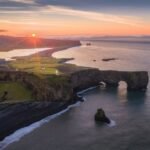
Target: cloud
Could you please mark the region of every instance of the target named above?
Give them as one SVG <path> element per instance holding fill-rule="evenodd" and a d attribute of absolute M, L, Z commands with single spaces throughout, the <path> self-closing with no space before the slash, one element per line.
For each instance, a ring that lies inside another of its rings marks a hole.
<path fill-rule="evenodd" d="M 105 8 L 109 8 L 113 9 L 121 7 L 122 8 L 136 8 L 134 7 L 141 8 L 149 8 L 150 6 L 150 0 L 0 0 L 0 6 L 3 7 L 19 7 L 26 8 L 30 7 L 31 8 L 35 6 L 37 6 L 41 7 L 50 5 L 57 6 L 70 7 L 75 9 L 86 10 L 92 10 L 100 8 L 98 9 L 104 10 Z"/>
<path fill-rule="evenodd" d="M 47 6 L 40 10 L 42 11 L 40 12 L 52 14 L 57 14 L 70 16 L 74 16 L 82 18 L 87 19 L 98 21 L 112 22 L 115 23 L 123 24 L 128 25 L 137 26 L 137 25 L 142 23 L 142 19 L 141 21 L 140 18 L 129 16 L 114 15 L 102 13 L 98 12 L 86 11 L 77 10 L 65 7 L 48 6 Z"/>
<path fill-rule="evenodd" d="M 0 29 L 0 33 L 5 32 L 6 32 L 8 31 L 4 29 Z"/>
<path fill-rule="evenodd" d="M 12 7 L 5 7 L 5 9 L 2 9 L 4 8 L 0 6 L 0 14 L 8 14 L 6 15 L 15 14 L 13 15 L 20 14 L 29 14 L 31 15 L 28 15 L 32 17 L 32 15 L 36 14 L 36 15 L 40 14 L 40 15 L 44 14 L 53 15 L 61 15 L 75 17 L 91 20 L 96 21 L 110 22 L 115 23 L 128 25 L 133 26 L 138 26 L 142 24 L 142 19 L 138 17 L 129 16 L 121 15 L 115 15 L 108 13 L 97 12 L 86 10 L 79 10 L 68 7 L 56 6 L 51 5 L 47 5 L 42 7 L 40 6 L 34 5 L 30 7 L 27 8 L 29 9 L 25 9 L 18 7 L 10 8 Z M 7 20 L 2 20 L 1 18 L 1 22 L 5 22 L 10 23 L 13 21 Z M 25 0 L 12 0 L 15 1 L 21 1 L 23 2 Z M 20 20 L 19 22 L 22 24 L 22 23 Z M 29 16 L 24 16 L 24 17 L 28 17 Z M 32 23 L 28 23 L 26 24 L 31 24 Z M 26 23 L 26 22 L 24 23 L 25 25 Z M 16 22 L 18 22 L 17 20 Z M 34 24 L 33 22 L 32 24 Z"/>
<path fill-rule="evenodd" d="M 11 0 L 11 2 L 16 2 L 28 4 L 34 4 L 35 3 L 34 0 Z"/>
<path fill-rule="evenodd" d="M 125 7 L 141 7 L 146 6 L 146 7 L 150 6 L 150 0 L 35 0 L 35 2 L 41 5 L 48 5 L 63 6 L 77 8 L 90 8 L 88 9 L 96 7 L 97 9 L 97 7 L 101 8 L 106 7 L 116 7 L 120 6 Z"/>
<path fill-rule="evenodd" d="M 0 10 L 10 11 L 8 10 L 12 11 L 16 11 L 20 10 L 18 11 L 25 10 L 30 10 L 34 9 L 35 6 L 35 8 L 38 7 L 42 7 L 40 6 L 33 1 L 35 0 L 0 0 Z"/>
<path fill-rule="evenodd" d="M 57 4 L 58 0 L 50 0 L 52 1 L 46 0 L 4 0 L 0 0 L 0 15 L 8 14 L 6 15 L 12 14 L 16 15 L 16 14 L 20 15 L 21 14 L 31 14 L 31 16 L 34 14 L 38 14 L 43 15 L 41 14 L 56 15 L 61 15 L 75 17 L 92 20 L 97 21 L 110 22 L 127 25 L 134 26 L 141 26 L 143 22 L 141 18 L 133 16 L 119 15 L 109 13 L 100 12 L 100 9 L 99 12 L 98 12 L 90 10 L 85 10 L 77 9 L 70 7 L 66 7 L 59 5 L 61 6 L 50 5 L 51 3 L 53 4 Z M 61 0 L 60 4 L 65 5 L 67 5 L 70 1 L 70 4 L 74 4 L 75 0 Z M 96 2 L 99 4 L 99 2 L 104 3 L 104 0 L 92 0 L 87 0 L 87 5 L 89 5 L 91 1 Z M 78 1 L 79 3 L 79 4 L 84 2 L 85 4 L 85 0 L 76 0 L 76 4 Z M 137 0 L 132 0 L 135 1 L 139 1 Z M 106 1 L 108 2 L 108 0 L 105 0 Z M 122 1 L 126 2 L 124 0 Z M 145 1 L 147 0 L 142 0 Z M 117 1 L 119 0 L 115 0 Z M 129 0 L 125 0 L 127 1 Z"/>

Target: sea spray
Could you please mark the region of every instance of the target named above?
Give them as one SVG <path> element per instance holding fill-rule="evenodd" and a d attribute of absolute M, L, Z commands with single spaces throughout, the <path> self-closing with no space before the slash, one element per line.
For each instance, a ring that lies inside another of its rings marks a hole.
<path fill-rule="evenodd" d="M 116 126 L 116 122 L 114 120 L 110 120 L 110 123 L 106 125 L 109 127 L 112 127 Z"/>

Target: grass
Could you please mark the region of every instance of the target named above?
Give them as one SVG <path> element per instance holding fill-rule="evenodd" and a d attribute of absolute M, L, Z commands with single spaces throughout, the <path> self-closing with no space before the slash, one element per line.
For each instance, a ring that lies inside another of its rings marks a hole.
<path fill-rule="evenodd" d="M 69 84 L 68 78 L 68 74 L 74 71 L 79 71 L 77 70 L 83 69 L 83 67 L 79 67 L 74 65 L 61 63 L 61 62 L 64 62 L 64 60 L 62 61 L 60 59 L 56 59 L 51 57 L 42 57 L 32 56 L 30 57 L 25 57 L 17 58 L 16 60 L 8 62 L 9 67 L 10 67 L 19 71 L 22 71 L 32 73 L 41 78 L 45 80 L 45 79 L 49 86 L 56 88 L 56 89 L 61 87 L 68 86 Z M 0 82 L 0 100 L 5 91 L 9 92 L 8 93 L 7 100 L 4 102 L 8 103 L 7 102 L 11 103 L 18 102 L 29 101 L 33 100 L 32 93 L 33 91 L 24 87 L 21 83 L 17 82 L 9 82 L 5 81 L 7 82 Z M 58 72 L 59 76 L 55 76 Z"/>
<path fill-rule="evenodd" d="M 27 58 L 22 58 L 15 60 L 17 61 L 12 61 L 9 63 L 9 67 L 10 65 L 11 67 L 17 69 L 15 70 L 19 70 L 27 72 L 31 72 L 37 74 L 41 74 L 45 75 L 50 74 L 56 74 L 57 70 L 58 72 L 57 67 L 61 64 L 59 64 L 57 59 L 49 57 L 31 57 Z"/>
<path fill-rule="evenodd" d="M 8 65 L 12 68 L 17 70 L 26 72 L 33 73 L 39 76 L 40 77 L 45 77 L 45 75 L 62 74 L 69 74 L 69 73 L 83 69 L 83 67 L 80 67 L 75 65 L 60 63 L 61 61 L 61 59 L 56 59 L 52 57 L 41 57 L 33 56 L 31 57 L 26 57 L 18 58 L 14 61 L 10 61 Z"/>
<path fill-rule="evenodd" d="M 10 103 L 14 102 L 18 102 L 25 101 L 33 100 L 33 98 L 31 93 L 32 92 L 28 90 L 23 86 L 19 83 L 17 82 L 3 82 L 5 83 L 0 83 L 0 96 L 1 98 L 3 94 L 6 90 L 8 92 L 7 99 L 5 102 L 12 102 Z"/>

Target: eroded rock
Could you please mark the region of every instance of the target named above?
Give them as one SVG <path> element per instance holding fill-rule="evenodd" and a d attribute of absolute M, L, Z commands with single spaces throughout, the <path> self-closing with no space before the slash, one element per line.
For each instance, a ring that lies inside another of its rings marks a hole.
<path fill-rule="evenodd" d="M 83 70 L 76 72 L 75 72 L 71 74 L 71 83 L 73 87 L 75 90 L 79 90 L 91 87 L 92 86 L 98 85 L 103 82 L 107 85 L 105 86 L 111 86 L 116 87 L 118 86 L 120 81 L 125 81 L 127 84 L 127 89 L 130 90 L 145 90 L 147 89 L 148 81 L 149 81 L 148 72 L 146 71 L 138 71 L 134 72 L 126 71 L 110 71 L 112 70 L 107 71 L 103 71 L 96 69 L 85 69 L 87 70 Z"/>
<path fill-rule="evenodd" d="M 101 107 L 100 109 L 97 109 L 97 111 L 94 118 L 95 118 L 95 121 L 104 123 L 108 123 L 109 124 L 110 123 L 110 119 L 107 117 L 106 116 L 104 111 Z"/>

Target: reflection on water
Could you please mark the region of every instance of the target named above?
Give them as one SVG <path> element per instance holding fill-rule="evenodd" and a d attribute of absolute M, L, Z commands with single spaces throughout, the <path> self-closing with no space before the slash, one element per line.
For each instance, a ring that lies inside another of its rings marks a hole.
<path fill-rule="evenodd" d="M 145 91 L 137 92 L 139 91 L 131 91 L 127 93 L 128 104 L 133 105 L 137 104 L 135 105 L 138 106 L 139 106 L 145 103 L 145 101 L 147 98 L 147 92 Z"/>
<path fill-rule="evenodd" d="M 120 102 L 124 103 L 128 101 L 127 94 L 127 83 L 123 81 L 120 81 L 119 84 L 117 91 L 118 99 Z"/>
<path fill-rule="evenodd" d="M 111 95 L 116 95 L 116 99 L 121 103 L 126 103 L 131 104 L 133 103 L 140 104 L 144 103 L 145 99 L 147 99 L 147 93 L 150 91 L 128 91 L 127 88 L 127 83 L 123 81 L 120 81 L 119 84 L 119 86 L 115 88 L 116 87 L 100 87 L 100 91 L 99 92 L 104 94 L 104 93 L 108 95 L 110 94 Z"/>
<path fill-rule="evenodd" d="M 150 55 L 150 43 L 146 44 L 140 43 L 142 44 L 136 43 L 124 43 L 118 42 L 120 43 L 114 42 L 109 42 L 95 41 L 91 41 L 92 46 L 85 46 L 85 42 L 82 42 L 83 45 L 79 47 L 71 48 L 70 49 L 54 53 L 53 56 L 57 58 L 75 58 L 75 59 L 68 62 L 68 63 L 72 63 L 77 65 L 91 67 L 96 67 L 102 70 L 118 70 L 127 71 L 146 70 L 150 71 L 149 65 L 150 63 L 149 59 Z M 105 58 L 117 58 L 117 60 L 110 61 L 106 62 L 101 60 Z M 92 61 L 95 60 L 97 61 Z"/>
<path fill-rule="evenodd" d="M 56 150 L 85 150 L 96 150 L 100 149 L 105 150 L 149 150 L 150 137 L 148 133 L 150 133 L 149 127 L 150 125 L 150 116 L 149 118 L 150 110 L 150 104 L 149 97 L 146 96 L 146 93 L 138 92 L 127 92 L 123 94 L 122 90 L 126 90 L 125 87 L 120 85 L 119 88 L 108 88 L 102 89 L 99 87 L 94 90 L 88 92 L 83 94 L 86 99 L 86 102 L 81 103 L 79 107 L 75 107 L 70 110 L 69 111 L 50 122 L 49 122 L 31 133 L 20 140 L 19 142 L 9 146 L 6 150 L 19 150 L 23 148 L 26 149 L 31 149 L 32 144 L 32 149 L 41 150 L 41 149 L 45 150 L 49 149 Z M 97 125 L 94 120 L 94 116 L 98 108 L 103 108 L 106 114 L 110 119 L 114 121 L 115 125 L 116 126 L 110 127 L 104 124 L 102 125 Z M 121 99 L 125 98 L 126 102 L 122 103 Z M 145 139 L 145 134 L 147 136 Z M 145 101 L 147 102 L 145 105 Z"/>
<path fill-rule="evenodd" d="M 48 49 L 52 49 L 50 48 L 33 48 L 31 49 L 19 49 L 13 50 L 6 52 L 0 52 L 0 59 L 10 60 L 14 57 L 28 56 L 34 54 L 38 52 L 44 51 Z"/>

